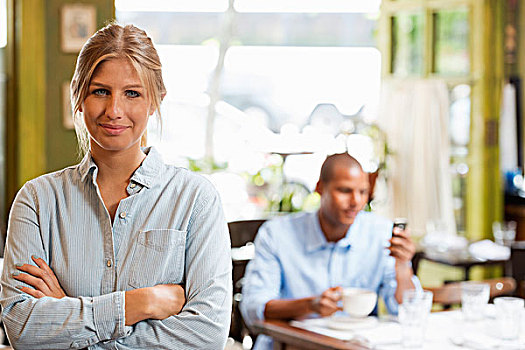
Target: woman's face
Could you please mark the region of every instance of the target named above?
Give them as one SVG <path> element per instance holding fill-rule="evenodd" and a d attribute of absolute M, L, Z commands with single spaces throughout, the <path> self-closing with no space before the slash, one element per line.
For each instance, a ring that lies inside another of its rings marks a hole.
<path fill-rule="evenodd" d="M 140 150 L 140 140 L 146 128 L 149 117 L 153 112 L 151 105 L 146 95 L 146 90 L 141 81 L 138 74 L 132 65 L 127 59 L 111 59 L 100 63 L 94 72 L 89 87 L 88 94 L 83 103 L 82 110 L 85 124 L 90 135 L 92 152 L 98 149 L 109 151 L 124 151 L 135 147 Z"/>

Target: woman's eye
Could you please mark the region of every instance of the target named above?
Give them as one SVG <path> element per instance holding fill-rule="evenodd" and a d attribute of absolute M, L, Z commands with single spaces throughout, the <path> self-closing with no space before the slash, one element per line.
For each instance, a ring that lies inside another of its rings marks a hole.
<path fill-rule="evenodd" d="M 137 92 L 132 90 L 127 90 L 126 93 L 127 96 L 129 97 L 136 98 L 134 97 L 138 97 L 141 95 Z"/>
<path fill-rule="evenodd" d="M 108 94 L 107 90 L 105 89 L 97 89 L 93 91 L 92 94 L 99 96 L 104 96 Z"/>

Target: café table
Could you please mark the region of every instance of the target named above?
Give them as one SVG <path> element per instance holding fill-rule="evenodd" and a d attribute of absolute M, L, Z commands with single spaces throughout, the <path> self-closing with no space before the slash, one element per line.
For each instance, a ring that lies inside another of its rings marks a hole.
<path fill-rule="evenodd" d="M 341 349 L 356 350 L 368 348 L 358 340 L 352 341 L 343 340 L 304 329 L 292 326 L 289 322 L 280 320 L 269 320 L 260 322 L 254 325 L 255 331 L 272 337 L 274 341 L 274 350 L 287 350 L 310 349 L 326 350 Z"/>
<path fill-rule="evenodd" d="M 327 319 L 316 319 L 293 321 L 280 321 L 272 320 L 255 323 L 255 331 L 271 336 L 274 340 L 274 350 L 317 349 L 323 350 L 330 349 L 368 349 L 403 350 L 401 326 L 393 316 L 379 320 L 370 328 L 343 331 L 330 329 L 326 324 Z M 427 350 L 449 349 L 454 350 L 476 349 L 481 350 L 500 350 L 525 349 L 525 310 L 522 319 L 520 338 L 512 342 L 500 340 L 495 308 L 493 304 L 488 304 L 483 317 L 478 321 L 464 322 L 461 310 L 430 313 L 427 321 L 424 344 L 420 349 Z"/>
<path fill-rule="evenodd" d="M 453 267 L 463 268 L 464 276 L 463 280 L 470 280 L 470 271 L 473 266 L 502 266 L 504 270 L 504 275 L 509 276 L 510 259 L 503 259 L 494 260 L 477 258 L 469 253 L 467 249 L 459 251 L 449 251 L 441 252 L 433 250 L 425 250 L 419 249 L 412 260 L 414 272 L 416 275 L 421 260 L 425 260 Z"/>

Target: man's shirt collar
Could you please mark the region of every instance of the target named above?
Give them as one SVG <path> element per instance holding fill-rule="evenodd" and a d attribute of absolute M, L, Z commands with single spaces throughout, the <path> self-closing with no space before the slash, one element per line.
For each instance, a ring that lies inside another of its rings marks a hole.
<path fill-rule="evenodd" d="M 349 228 L 346 234 L 342 239 L 337 242 L 328 242 L 321 228 L 319 217 L 319 213 L 317 210 L 316 214 L 311 216 L 311 221 L 309 225 L 306 233 L 307 237 L 306 242 L 306 251 L 310 253 L 323 248 L 331 245 L 335 245 L 339 247 L 347 247 L 351 246 L 357 242 L 358 238 L 355 233 L 359 231 L 359 227 L 361 212 L 357 215 L 353 224 Z"/>

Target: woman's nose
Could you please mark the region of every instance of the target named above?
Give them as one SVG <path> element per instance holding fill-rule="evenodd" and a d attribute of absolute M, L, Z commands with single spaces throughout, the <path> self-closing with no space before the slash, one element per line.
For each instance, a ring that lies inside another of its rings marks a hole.
<path fill-rule="evenodd" d="M 106 115 L 111 119 L 115 119 L 122 118 L 123 114 L 123 107 L 122 102 L 118 96 L 117 96 L 112 95 L 108 101 L 106 108 Z"/>

